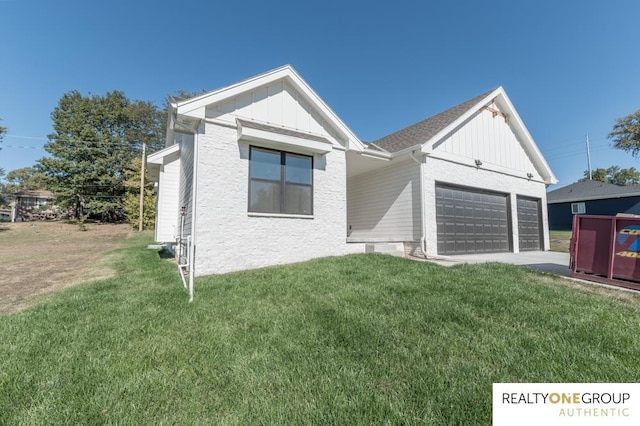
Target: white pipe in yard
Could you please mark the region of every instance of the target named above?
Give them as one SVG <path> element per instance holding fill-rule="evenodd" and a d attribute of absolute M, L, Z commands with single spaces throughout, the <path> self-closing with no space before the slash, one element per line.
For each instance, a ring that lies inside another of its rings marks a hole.
<path fill-rule="evenodd" d="M 189 288 L 184 277 L 184 269 L 189 265 L 188 258 L 188 251 L 185 259 L 185 263 L 183 263 L 184 243 L 184 224 L 185 208 L 183 205 L 180 209 L 180 230 L 178 238 L 178 267 L 181 279 L 183 283 L 185 290 Z M 187 237 L 187 251 L 190 243 L 189 237 Z"/>
<path fill-rule="evenodd" d="M 188 290 L 188 286 L 186 281 L 184 277 L 184 269 L 189 266 L 189 262 L 188 258 L 189 254 L 187 254 L 187 259 L 186 263 L 180 263 L 180 260 L 183 247 L 183 240 L 181 237 L 179 247 L 180 247 L 180 251 L 178 255 L 178 267 L 181 279 L 183 283 L 184 288 Z M 190 236 L 188 236 L 187 239 L 187 248 L 189 251 L 190 243 Z"/>

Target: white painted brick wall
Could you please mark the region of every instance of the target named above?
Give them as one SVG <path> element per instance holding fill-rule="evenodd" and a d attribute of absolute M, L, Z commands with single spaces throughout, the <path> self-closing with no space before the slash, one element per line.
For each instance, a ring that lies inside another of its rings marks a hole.
<path fill-rule="evenodd" d="M 435 188 L 436 182 L 465 186 L 510 194 L 511 204 L 511 210 L 510 215 L 511 219 L 512 237 L 514 252 L 519 252 L 516 195 L 525 196 L 541 199 L 543 217 L 544 249 L 549 250 L 549 241 L 546 199 L 546 185 L 543 183 L 494 172 L 460 164 L 431 157 L 426 157 L 424 183 L 426 218 L 426 242 L 428 255 L 437 255 L 437 230 L 435 196 Z"/>
<path fill-rule="evenodd" d="M 198 144 L 197 196 L 198 200 L 196 216 L 196 256 L 195 272 L 197 276 L 215 273 L 221 273 L 303 261 L 314 258 L 365 251 L 362 244 L 346 244 L 346 177 L 345 152 L 333 151 L 325 155 L 314 155 L 314 214 L 313 219 L 270 217 L 253 217 L 248 215 L 248 165 L 249 145 L 244 142 L 237 142 L 237 130 L 207 122 L 205 135 L 199 135 Z"/>

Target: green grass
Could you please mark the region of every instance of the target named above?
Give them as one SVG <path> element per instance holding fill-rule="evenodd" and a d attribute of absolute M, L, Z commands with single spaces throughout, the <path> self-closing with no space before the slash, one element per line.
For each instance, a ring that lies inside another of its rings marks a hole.
<path fill-rule="evenodd" d="M 572 235 L 572 230 L 566 231 L 549 231 L 550 241 L 550 250 L 553 251 L 565 252 L 569 252 L 570 239 Z"/>
<path fill-rule="evenodd" d="M 356 255 L 198 279 L 194 304 L 188 304 L 174 265 L 160 259 L 157 252 L 144 249 L 148 241 L 138 237 L 130 239 L 118 259 L 119 278 L 83 285 L 63 291 L 42 304 L 22 312 L 0 317 L 0 424 L 392 424 L 479 425 L 491 423 L 491 391 L 493 382 L 637 382 L 640 370 L 640 297 L 619 292 L 594 293 L 520 268 L 500 264 L 462 265 L 450 268 L 381 255 Z"/>

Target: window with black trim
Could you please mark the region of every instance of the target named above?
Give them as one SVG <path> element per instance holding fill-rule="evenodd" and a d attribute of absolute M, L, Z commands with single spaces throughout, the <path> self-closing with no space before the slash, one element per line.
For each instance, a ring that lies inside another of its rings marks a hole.
<path fill-rule="evenodd" d="M 249 212 L 308 215 L 313 215 L 313 157 L 309 156 L 251 146 L 249 162 Z"/>

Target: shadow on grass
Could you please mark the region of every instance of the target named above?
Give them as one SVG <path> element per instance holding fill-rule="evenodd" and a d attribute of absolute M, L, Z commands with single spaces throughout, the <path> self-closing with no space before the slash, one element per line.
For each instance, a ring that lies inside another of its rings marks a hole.
<path fill-rule="evenodd" d="M 173 259 L 175 258 L 174 254 L 169 251 L 164 249 L 160 249 L 159 251 L 158 249 L 158 256 L 162 259 Z"/>

